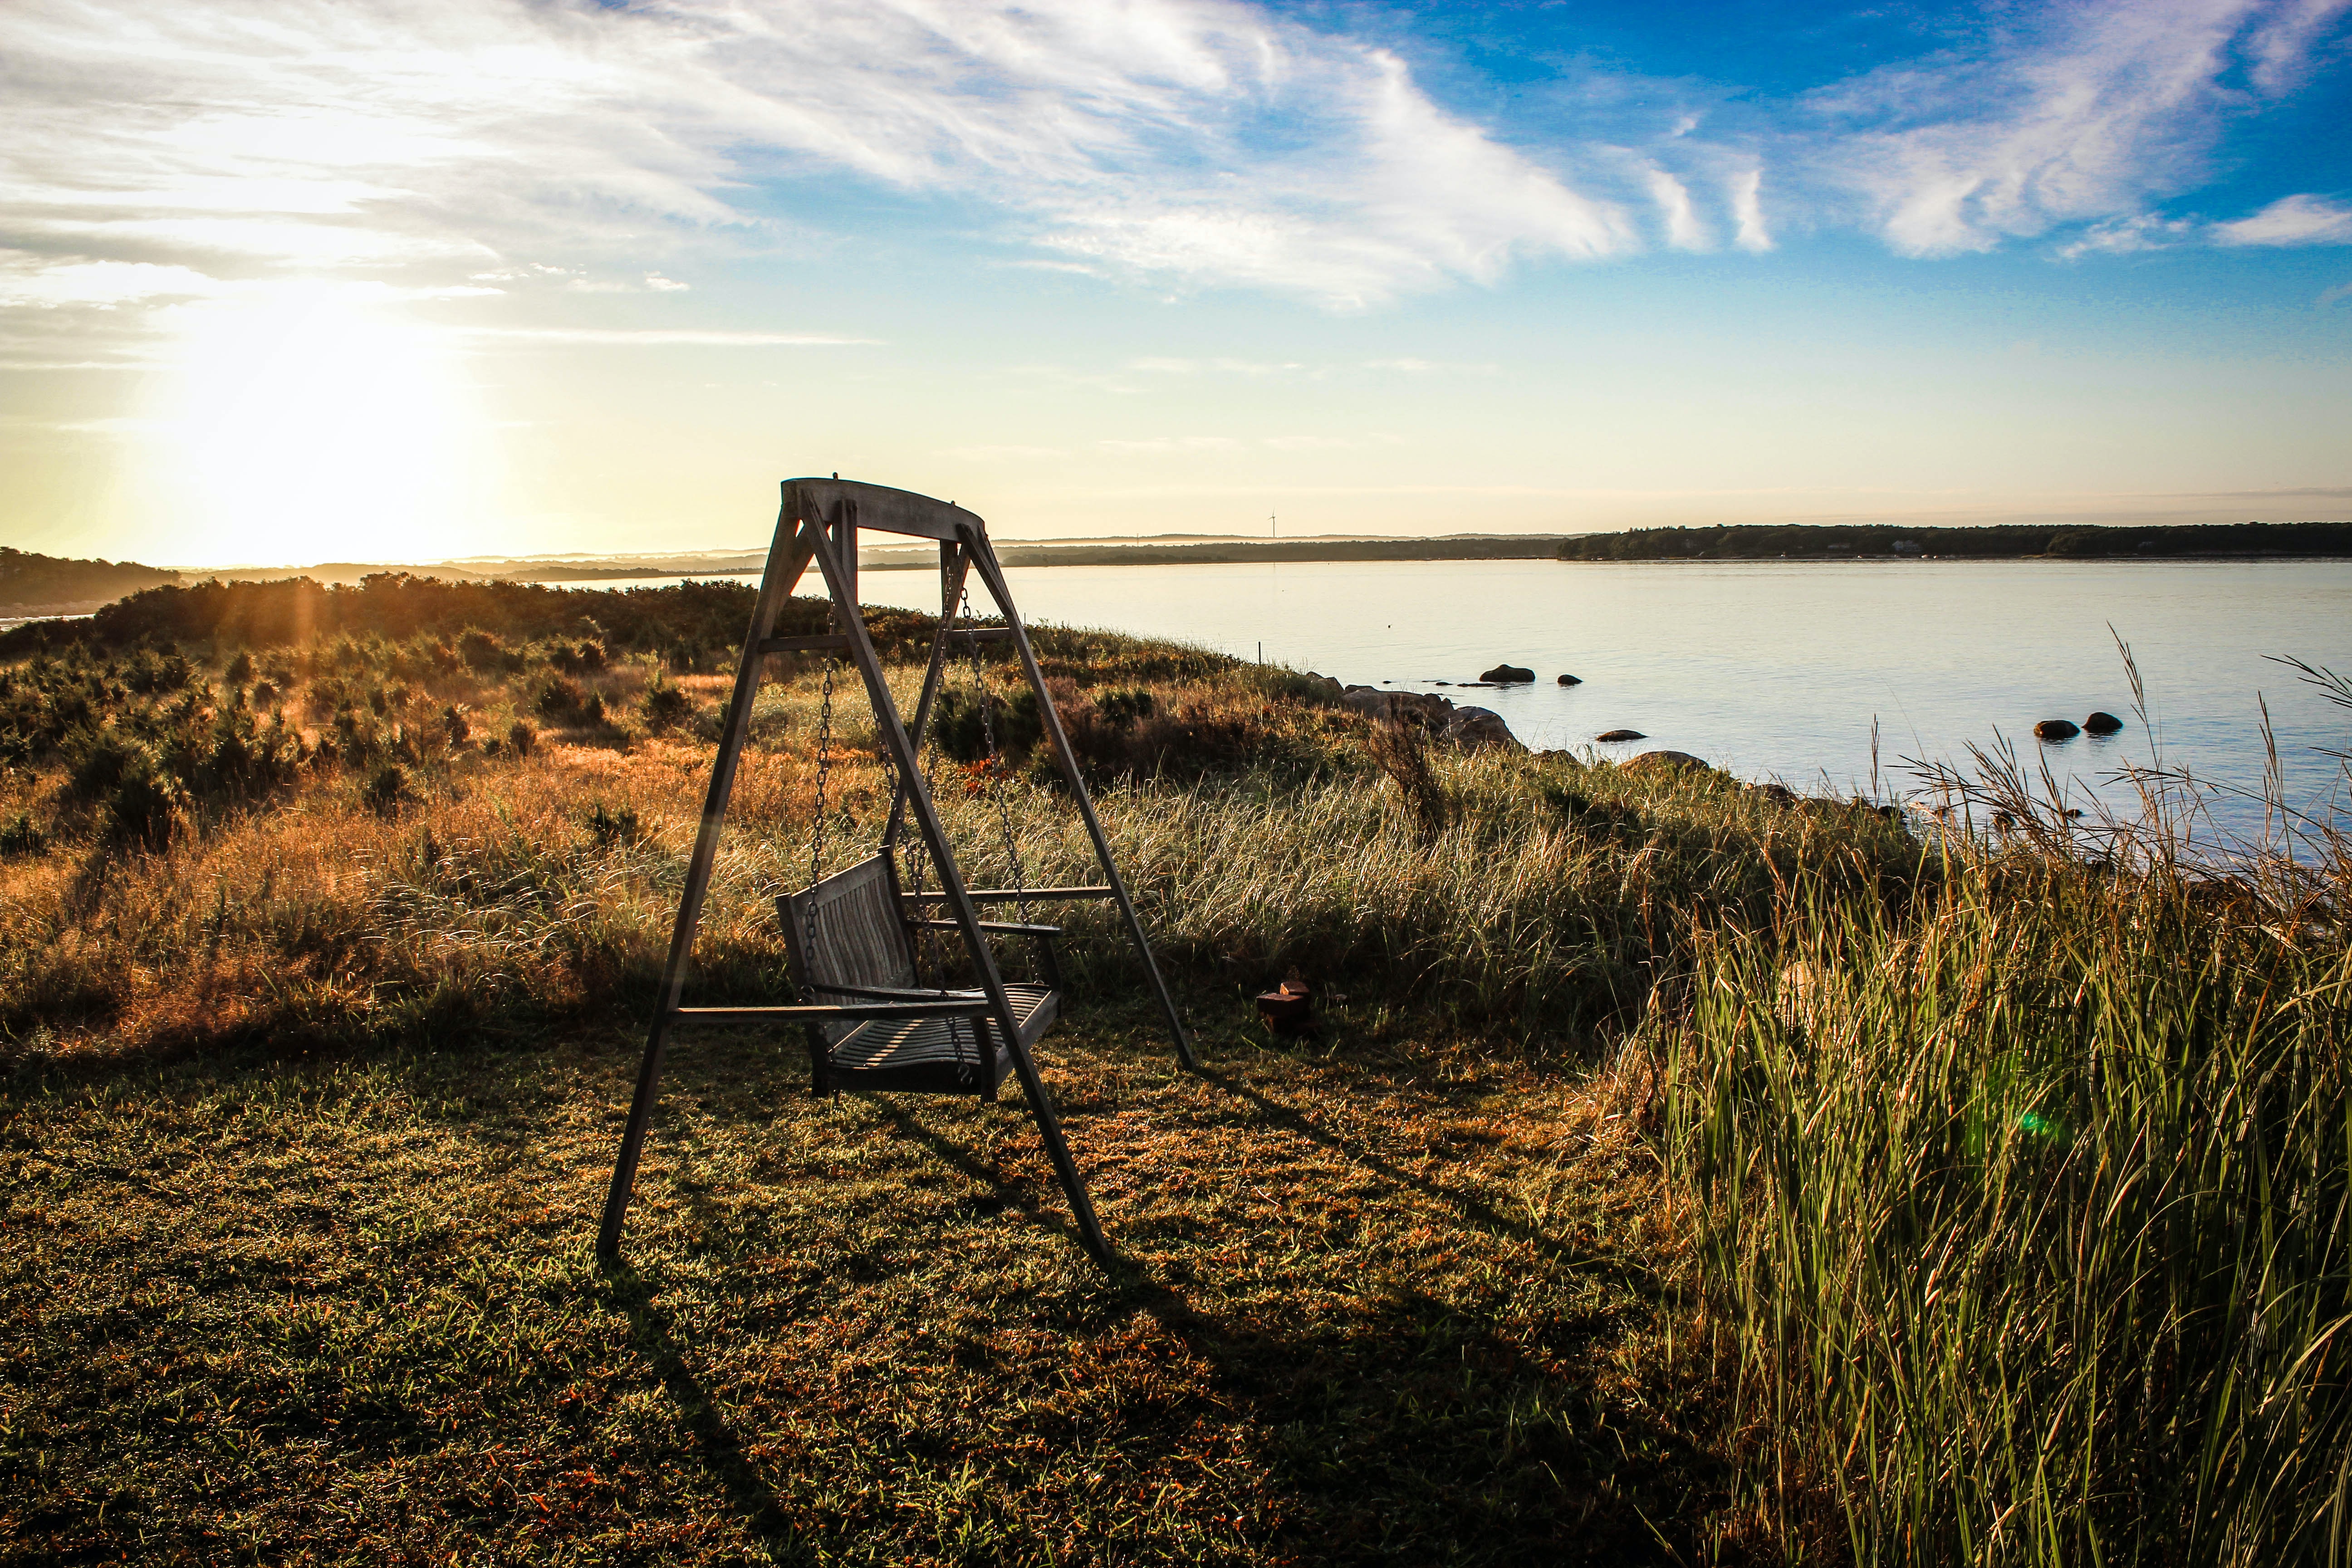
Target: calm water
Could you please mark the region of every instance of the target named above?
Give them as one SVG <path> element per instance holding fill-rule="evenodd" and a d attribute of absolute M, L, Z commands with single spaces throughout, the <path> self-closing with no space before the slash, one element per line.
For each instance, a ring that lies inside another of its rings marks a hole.
<path fill-rule="evenodd" d="M 1173 637 L 1335 676 L 1345 681 L 1439 692 L 1496 710 L 1530 747 L 1577 747 L 1618 726 L 1643 731 L 1645 741 L 1601 752 L 1684 749 L 1749 778 L 1778 777 L 1798 786 L 1866 787 L 1875 721 L 1884 788 L 1909 784 L 1902 758 L 1964 759 L 1967 747 L 2005 735 L 2081 792 L 2123 800 L 2105 778 L 2125 760 L 2146 763 L 2157 741 L 2165 762 L 2223 784 L 2257 787 L 2264 766 L 2258 699 L 2267 698 L 2292 799 L 2305 807 L 2345 805 L 2340 767 L 2314 747 L 2352 748 L 2352 712 L 2329 704 L 2264 655 L 2287 654 L 2352 673 L 2352 563 L 1628 563 L 1444 562 L 1012 569 L 1010 585 L 1027 618 Z M 2123 735 L 2041 746 L 2029 732 L 2040 718 L 2080 720 L 2097 708 L 2126 720 Z M 934 574 L 871 572 L 863 580 L 867 600 L 937 609 Z M 1503 659 L 1537 669 L 1535 687 L 1459 691 L 1451 686 Z M 2153 733 L 2136 718 L 2116 635 L 2128 642 L 2148 690 Z M 1584 678 L 1576 689 L 1554 684 L 1562 670 Z"/>

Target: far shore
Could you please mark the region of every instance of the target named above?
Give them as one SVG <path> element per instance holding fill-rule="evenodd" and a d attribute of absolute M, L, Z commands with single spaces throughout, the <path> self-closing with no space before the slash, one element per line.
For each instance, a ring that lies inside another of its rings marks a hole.
<path fill-rule="evenodd" d="M 1975 561 L 2143 561 L 2206 562 L 2352 559 L 2352 521 L 2114 527 L 2034 525 L 1905 528 L 1890 525 L 1750 525 L 1572 534 L 1466 534 L 1410 538 L 1328 535 L 1286 540 L 1172 536 L 1120 543 L 1102 538 L 1068 542 L 996 541 L 997 556 L 1006 567 L 1261 564 L 1329 563 L 1555 560 L 1570 563 L 1637 563 Z M 583 585 L 633 581 L 750 576 L 761 570 L 763 554 L 738 551 L 539 560 L 477 558 L 462 563 L 321 563 L 305 566 L 168 570 L 125 563 L 65 560 L 0 550 L 0 626 L 89 614 L 140 588 L 213 581 L 267 582 L 307 578 L 324 586 L 357 585 L 373 575 L 396 574 L 460 583 L 496 582 Z M 861 571 L 936 571 L 932 550 L 887 549 L 861 552 Z"/>

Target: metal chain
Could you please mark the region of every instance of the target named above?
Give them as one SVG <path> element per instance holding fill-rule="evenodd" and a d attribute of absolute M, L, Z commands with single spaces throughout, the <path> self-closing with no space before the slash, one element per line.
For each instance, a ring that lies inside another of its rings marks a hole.
<path fill-rule="evenodd" d="M 812 891 L 822 879 L 827 789 L 831 761 L 832 714 L 837 658 L 827 658 L 822 689 L 809 886 Z M 806 948 L 813 961 L 817 949 L 816 900 L 809 899 L 806 920 Z"/>
<path fill-rule="evenodd" d="M 1026 899 L 1025 878 L 1013 826 L 1009 803 L 1004 787 L 1005 766 L 1001 756 L 992 719 L 993 701 L 984 686 L 979 644 L 975 638 L 971 645 L 971 675 L 974 694 L 981 705 L 992 799 L 996 805 L 1021 921 L 1028 924 L 1030 918 Z M 968 582 L 964 590 L 962 617 L 969 626 L 971 616 Z"/>
<path fill-rule="evenodd" d="M 919 828 L 906 849 L 906 884 L 915 897 L 913 907 L 920 911 L 931 860 L 929 846 Z M 935 710 L 928 716 L 924 736 L 924 752 L 917 761 L 919 781 L 927 789 L 939 772 L 940 713 Z M 940 955 L 938 931 L 928 926 L 920 927 L 918 955 L 937 987 L 945 987 L 946 967 Z M 957 619 L 950 611 L 940 632 L 943 637 L 952 637 Z M 950 1033 L 961 1058 L 961 1036 L 950 1019 Z M 943 689 L 934 689 L 934 710 L 942 706 Z M 909 815 L 913 812 L 914 783 L 908 789 Z"/>

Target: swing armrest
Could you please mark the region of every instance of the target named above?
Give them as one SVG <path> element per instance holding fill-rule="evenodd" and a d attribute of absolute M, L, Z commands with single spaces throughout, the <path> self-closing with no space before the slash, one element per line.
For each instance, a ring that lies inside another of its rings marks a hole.
<path fill-rule="evenodd" d="M 946 1003 L 970 1003 L 976 1014 L 985 1014 L 991 1005 L 984 994 L 977 990 L 954 990 L 874 987 L 831 984 L 818 984 L 809 988 L 818 992 L 886 1001 L 908 1001 Z"/>
<path fill-rule="evenodd" d="M 1046 924 L 990 921 L 978 921 L 979 929 L 984 931 L 1035 937 L 1056 937 L 1063 933 L 1063 928 Z M 960 925 L 954 920 L 934 920 L 911 921 L 910 924 L 922 928 L 946 930 L 961 930 Z"/>

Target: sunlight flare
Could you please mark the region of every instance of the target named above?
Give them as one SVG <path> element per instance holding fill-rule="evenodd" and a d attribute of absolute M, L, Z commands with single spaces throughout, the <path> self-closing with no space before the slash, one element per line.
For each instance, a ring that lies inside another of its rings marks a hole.
<path fill-rule="evenodd" d="M 491 470 L 474 388 L 446 335 L 392 310 L 330 286 L 299 285 L 187 308 L 178 362 L 165 382 L 156 426 L 172 508 L 185 520 L 184 560 L 197 564 L 310 563 L 326 560 L 410 559 L 458 551 L 470 535 Z"/>

